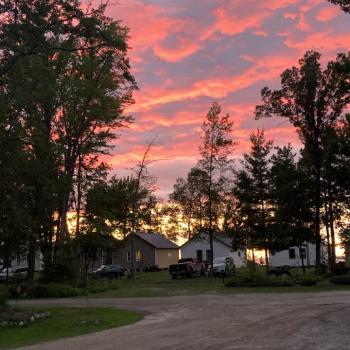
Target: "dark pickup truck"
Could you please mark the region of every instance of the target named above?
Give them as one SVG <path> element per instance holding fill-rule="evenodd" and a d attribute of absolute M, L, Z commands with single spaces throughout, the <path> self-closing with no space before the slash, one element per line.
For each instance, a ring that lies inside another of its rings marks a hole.
<path fill-rule="evenodd" d="M 179 276 L 187 277 L 188 278 L 192 278 L 194 274 L 201 275 L 201 276 L 205 275 L 205 264 L 202 262 L 198 262 L 196 259 L 192 258 L 187 258 L 183 259 L 180 259 L 177 264 L 170 265 L 169 268 L 169 273 L 172 277 L 172 279 L 176 279 Z"/>

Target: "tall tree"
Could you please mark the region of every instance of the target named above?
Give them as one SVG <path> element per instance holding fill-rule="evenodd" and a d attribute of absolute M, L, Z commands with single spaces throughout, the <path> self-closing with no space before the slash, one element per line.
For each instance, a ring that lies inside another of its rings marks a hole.
<path fill-rule="evenodd" d="M 217 217 L 215 209 L 220 201 L 220 188 L 222 184 L 224 172 L 228 169 L 230 163 L 229 158 L 235 144 L 232 139 L 232 132 L 233 122 L 228 114 L 221 116 L 221 108 L 219 104 L 215 102 L 211 107 L 202 126 L 202 144 L 200 150 L 201 159 L 199 160 L 198 167 L 206 173 L 208 178 L 207 184 L 205 189 L 205 193 L 207 197 L 206 204 L 206 210 L 208 222 L 205 228 L 209 231 L 210 251 L 210 266 L 213 267 L 213 259 L 214 255 L 213 242 L 214 231 L 217 226 Z"/>
<path fill-rule="evenodd" d="M 270 178 L 270 153 L 272 149 L 272 141 L 265 141 L 264 130 L 257 130 L 257 133 L 252 133 L 250 137 L 251 143 L 251 152 L 244 154 L 242 162 L 242 169 L 236 172 L 236 178 L 234 190 L 234 194 L 238 202 L 238 208 L 242 217 L 244 230 L 249 237 L 247 241 L 252 249 L 259 248 L 265 250 L 265 256 L 266 268 L 268 268 L 268 251 L 271 247 L 272 241 L 270 233 L 271 209 L 270 186 L 269 180 Z"/>
<path fill-rule="evenodd" d="M 309 153 L 309 166 L 312 171 L 314 182 L 314 214 L 314 232 L 316 244 L 316 264 L 319 268 L 321 262 L 321 236 L 320 232 L 321 220 L 322 194 L 321 171 L 324 157 L 322 141 L 326 139 L 325 135 L 330 131 L 341 118 L 350 101 L 350 92 L 349 71 L 338 68 L 349 64 L 350 56 L 343 54 L 338 55 L 336 61 L 329 62 L 326 68 L 322 69 L 320 61 L 320 53 L 309 51 L 299 62 L 299 67 L 293 67 L 283 72 L 281 78 L 282 89 L 272 90 L 266 87 L 261 91 L 263 104 L 256 107 L 256 118 L 276 116 L 287 118 L 296 129 L 302 142 L 305 146 L 305 152 Z"/>
<path fill-rule="evenodd" d="M 271 192 L 270 194 L 273 217 L 272 221 L 271 228 L 275 235 L 271 250 L 276 251 L 286 249 L 291 246 L 298 246 L 301 253 L 302 261 L 302 265 L 305 273 L 305 266 L 303 250 L 305 242 L 311 241 L 313 236 L 311 227 L 312 219 L 312 205 L 310 189 L 308 177 L 303 168 L 301 162 L 297 163 L 295 159 L 296 155 L 293 150 L 290 144 L 286 147 L 277 147 L 277 151 L 271 158 L 270 183 Z"/>
<path fill-rule="evenodd" d="M 132 118 L 123 115 L 123 108 L 133 102 L 130 94 L 137 87 L 131 74 L 127 54 L 128 29 L 105 15 L 106 5 L 102 3 L 96 8 L 89 6 L 83 10 L 79 0 L 44 1 L 40 0 L 19 0 L 0 3 L 1 18 L 0 31 L 1 52 L 0 57 L 1 83 L 7 96 L 11 97 L 11 112 L 19 121 L 24 131 L 23 142 L 31 160 L 28 169 L 32 170 L 28 177 L 32 191 L 31 196 L 33 224 L 30 231 L 28 263 L 31 277 L 33 276 L 33 257 L 37 246 L 40 241 L 46 261 L 52 261 L 60 242 L 64 243 L 69 238 L 67 227 L 67 213 L 70 207 L 75 175 L 79 172 L 79 165 L 92 157 L 107 153 L 111 141 L 116 138 L 115 130 L 128 124 Z M 55 250 L 51 242 L 55 242 Z"/>
<path fill-rule="evenodd" d="M 197 167 L 193 167 L 189 172 L 186 179 L 180 178 L 176 180 L 173 191 L 170 196 L 170 200 L 176 203 L 181 209 L 182 216 L 187 226 L 187 235 L 188 239 L 203 228 L 205 224 L 206 217 L 205 213 L 206 191 L 209 179 L 207 173 Z"/>

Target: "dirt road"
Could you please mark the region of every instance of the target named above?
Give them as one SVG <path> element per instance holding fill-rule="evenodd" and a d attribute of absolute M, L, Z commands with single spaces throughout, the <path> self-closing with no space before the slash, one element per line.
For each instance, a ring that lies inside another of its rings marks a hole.
<path fill-rule="evenodd" d="M 313 294 L 257 294 L 235 295 L 207 295 L 161 298 L 115 299 L 95 299 L 90 301 L 90 306 L 107 306 L 147 312 L 146 318 L 136 324 L 92 334 L 50 342 L 44 344 L 21 348 L 21 350 L 163 350 L 226 350 L 230 349 L 249 350 L 263 349 L 270 350 L 350 350 L 350 292 L 328 292 Z M 85 300 L 65 299 L 63 300 L 46 300 L 27 302 L 38 305 L 85 306 Z"/>

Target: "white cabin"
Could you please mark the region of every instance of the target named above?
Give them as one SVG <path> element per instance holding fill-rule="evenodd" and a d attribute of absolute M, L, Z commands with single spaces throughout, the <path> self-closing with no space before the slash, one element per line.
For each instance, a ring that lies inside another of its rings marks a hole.
<path fill-rule="evenodd" d="M 295 246 L 288 249 L 277 252 L 270 254 L 269 261 L 270 266 L 275 267 L 281 266 L 302 267 L 302 256 L 304 259 L 304 266 L 315 266 L 316 260 L 316 248 L 315 244 L 311 243 L 305 243 L 302 248 Z M 323 248 L 321 254 L 321 259 L 325 259 L 325 252 Z"/>
<path fill-rule="evenodd" d="M 180 247 L 181 254 L 181 258 L 198 258 L 196 260 L 210 262 L 210 252 L 209 234 L 204 232 L 203 232 L 195 236 L 185 243 Z M 234 261 L 235 267 L 240 267 L 244 264 L 246 260 L 246 256 L 244 251 L 234 251 L 232 248 L 232 239 L 226 236 L 215 234 L 213 238 L 213 243 L 214 259 L 220 257 L 232 257 Z"/>

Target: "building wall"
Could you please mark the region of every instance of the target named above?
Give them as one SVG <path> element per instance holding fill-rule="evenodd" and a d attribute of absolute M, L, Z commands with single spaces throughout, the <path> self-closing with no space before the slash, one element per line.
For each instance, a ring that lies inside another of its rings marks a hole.
<path fill-rule="evenodd" d="M 206 254 L 207 250 L 210 250 L 210 246 L 209 239 L 207 235 L 203 235 L 198 239 L 193 239 L 181 246 L 181 258 L 197 258 L 197 250 L 202 250 L 203 261 L 207 260 L 207 256 Z M 235 252 L 228 246 L 214 239 L 213 245 L 214 255 L 214 259 L 218 257 L 224 257 L 229 256 L 233 258 L 236 267 L 241 267 L 245 262 L 245 254 L 243 251 Z"/>
<path fill-rule="evenodd" d="M 11 261 L 11 267 L 14 268 L 26 268 L 28 267 L 27 256 L 25 255 L 21 255 Z M 43 268 L 43 258 L 41 252 L 38 250 L 35 255 L 35 271 L 41 271 Z M 2 263 L 0 263 L 0 268 L 2 265 Z"/>
<path fill-rule="evenodd" d="M 146 242 L 135 235 L 134 240 L 135 267 L 137 270 L 141 270 L 145 267 L 151 265 L 155 265 L 155 248 Z M 130 240 L 130 237 L 128 237 L 125 242 L 124 246 L 113 256 L 113 264 L 121 264 L 124 268 L 129 269 L 131 268 L 131 256 L 129 255 L 130 259 L 128 260 L 128 251 L 131 255 Z M 139 260 L 136 259 L 138 252 L 140 253 Z"/>
<path fill-rule="evenodd" d="M 175 264 L 178 262 L 179 258 L 179 249 L 156 249 L 155 254 L 155 264 L 160 268 L 168 268 L 170 264 Z"/>
<path fill-rule="evenodd" d="M 293 247 L 290 247 L 290 249 L 294 249 L 295 253 L 295 258 L 293 259 L 290 258 L 289 249 L 278 252 L 270 255 L 270 260 L 269 262 L 271 266 L 275 267 L 279 266 L 283 266 L 302 267 L 302 260 L 300 256 L 299 248 L 296 246 Z M 305 245 L 306 257 L 304 261 L 305 266 L 315 266 L 316 258 L 316 249 L 315 244 L 309 243 Z M 325 259 L 325 252 L 323 249 L 321 254 L 323 259 Z"/>

